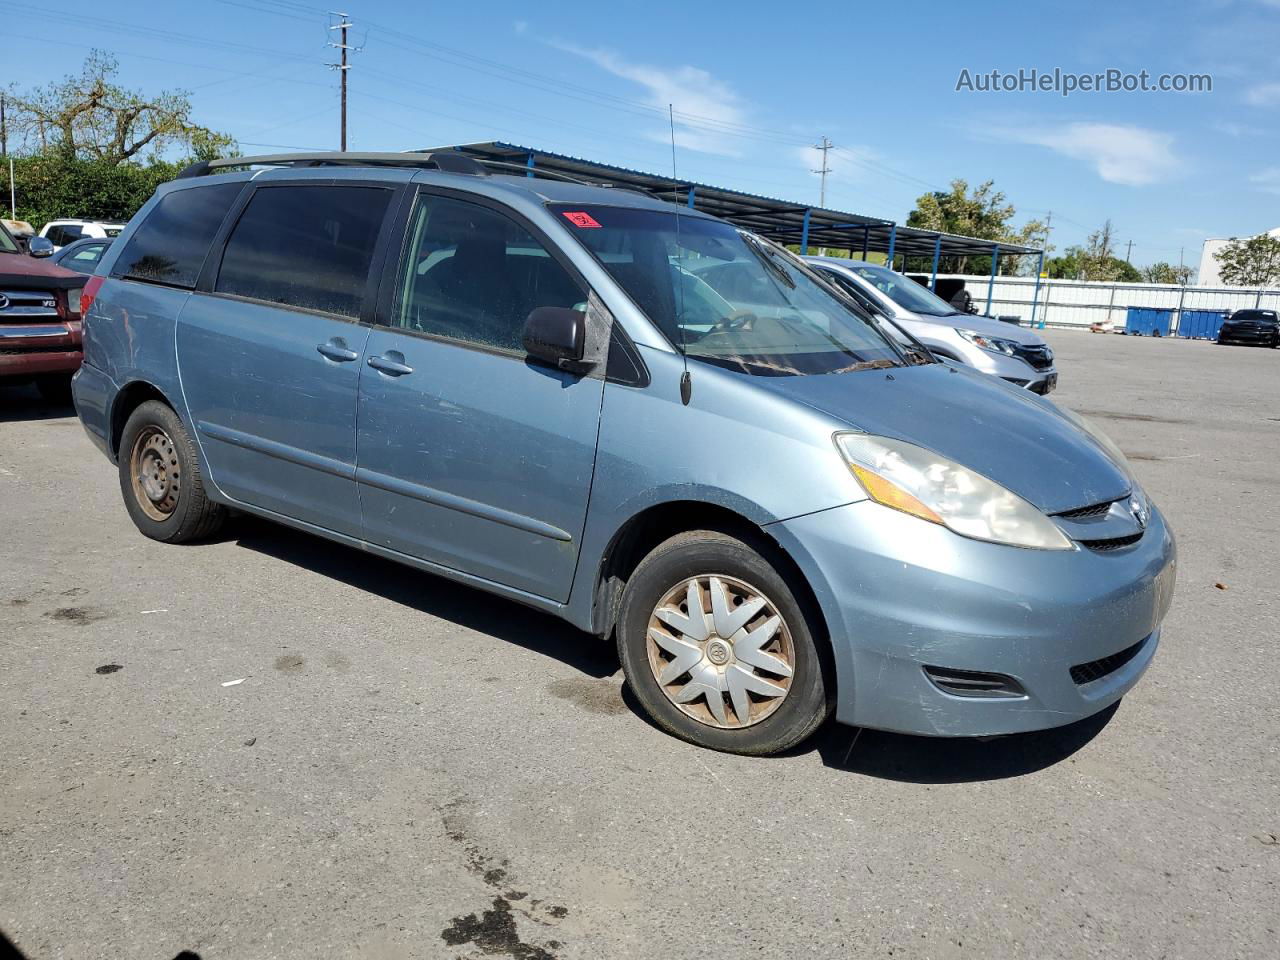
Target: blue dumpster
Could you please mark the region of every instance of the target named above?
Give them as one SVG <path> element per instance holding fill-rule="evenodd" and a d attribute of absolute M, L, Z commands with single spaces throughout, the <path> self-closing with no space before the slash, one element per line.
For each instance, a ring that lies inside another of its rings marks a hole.
<path fill-rule="evenodd" d="M 1142 307 L 1128 307 L 1127 311 L 1126 324 L 1126 333 L 1131 335 L 1168 336 L 1170 332 L 1173 311 L 1169 309 L 1162 309 Z"/>
<path fill-rule="evenodd" d="M 1216 340 L 1220 327 L 1228 312 L 1219 310 L 1184 310 L 1179 321 L 1178 335 L 1187 338 L 1192 338 Z"/>

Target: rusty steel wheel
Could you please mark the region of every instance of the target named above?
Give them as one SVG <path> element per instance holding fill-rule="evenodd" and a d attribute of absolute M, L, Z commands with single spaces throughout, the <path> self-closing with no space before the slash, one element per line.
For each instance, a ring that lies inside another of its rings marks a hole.
<path fill-rule="evenodd" d="M 773 602 L 759 589 L 741 580 L 723 575 L 705 575 L 686 578 L 666 593 L 651 612 L 647 633 L 648 663 L 661 690 L 681 712 L 700 723 L 719 728 L 738 729 L 756 724 L 773 714 L 786 700 L 795 671 L 796 655 L 791 630 Z"/>
<path fill-rule="evenodd" d="M 178 504 L 181 491 L 181 475 L 179 454 L 170 436 L 159 425 L 149 424 L 140 431 L 132 447 L 129 460 L 133 492 L 138 505 L 152 520 L 165 521 L 170 517 Z"/>

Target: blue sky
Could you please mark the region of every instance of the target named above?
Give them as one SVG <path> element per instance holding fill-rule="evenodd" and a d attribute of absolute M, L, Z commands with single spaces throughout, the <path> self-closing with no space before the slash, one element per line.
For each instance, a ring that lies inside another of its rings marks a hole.
<path fill-rule="evenodd" d="M 674 103 L 680 176 L 804 202 L 818 201 L 817 155 L 807 146 L 825 135 L 833 141 L 827 206 L 902 220 L 919 194 L 959 176 L 973 182 L 993 178 L 1026 219 L 1053 211 L 1053 243 L 1060 251 L 1110 217 L 1122 243 L 1133 240 L 1133 262 L 1197 260 L 1203 237 L 1254 234 L 1280 223 L 1280 0 L 1193 0 L 1189 2 L 866 4 L 599 2 L 446 3 L 348 0 L 354 23 L 349 115 L 351 149 L 394 150 L 475 140 L 505 140 L 657 172 L 671 170 L 666 104 Z M 123 83 L 146 89 L 181 88 L 191 92 L 197 121 L 233 134 L 248 151 L 286 146 L 334 148 L 337 140 L 337 87 L 325 6 L 297 0 L 227 0 L 40 4 L 0 1 L 8 44 L 6 82 L 42 83 L 76 71 L 91 46 L 117 54 Z M 959 73 L 1056 68 L 1081 74 L 1105 70 L 1212 74 L 1212 93 L 956 93 Z"/>

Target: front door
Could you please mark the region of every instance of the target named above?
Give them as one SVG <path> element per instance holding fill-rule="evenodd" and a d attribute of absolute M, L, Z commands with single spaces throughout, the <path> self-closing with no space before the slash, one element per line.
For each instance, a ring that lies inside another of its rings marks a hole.
<path fill-rule="evenodd" d="M 360 385 L 357 476 L 367 541 L 557 602 L 567 600 L 585 519 L 595 459 L 604 370 L 585 376 L 531 362 L 520 344 L 524 319 L 537 306 L 585 307 L 586 286 L 530 226 L 489 205 L 423 191 L 410 212 L 406 250 L 382 321 L 370 335 Z"/>
<path fill-rule="evenodd" d="M 177 349 L 184 396 L 212 479 L 224 493 L 238 501 L 357 538 L 362 528 L 354 478 L 356 402 L 362 360 L 372 309 L 369 293 L 370 266 L 394 190 L 384 187 L 289 183 L 259 186 L 251 195 L 228 238 L 209 291 L 194 294 L 179 317 Z"/>

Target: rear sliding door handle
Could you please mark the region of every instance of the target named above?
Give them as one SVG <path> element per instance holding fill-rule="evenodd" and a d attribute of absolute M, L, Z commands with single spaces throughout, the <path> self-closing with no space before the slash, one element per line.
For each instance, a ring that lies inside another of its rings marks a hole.
<path fill-rule="evenodd" d="M 345 362 L 356 361 L 359 357 L 359 353 L 348 348 L 345 340 L 340 337 L 335 337 L 326 342 L 317 345 L 317 351 L 329 359 L 338 362 Z"/>
<path fill-rule="evenodd" d="M 385 374 L 392 376 L 399 376 L 412 373 L 414 369 L 403 362 L 404 358 L 402 354 L 397 351 L 388 351 L 386 355 L 373 356 L 368 359 L 369 366 Z"/>

